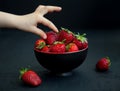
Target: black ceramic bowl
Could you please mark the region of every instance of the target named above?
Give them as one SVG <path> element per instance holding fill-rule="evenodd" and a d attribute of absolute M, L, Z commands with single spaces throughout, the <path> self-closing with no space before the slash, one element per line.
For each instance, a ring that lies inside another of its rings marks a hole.
<path fill-rule="evenodd" d="M 35 55 L 37 59 L 40 64 L 41 65 L 48 70 L 52 72 L 59 73 L 64 73 L 69 72 L 78 67 L 84 62 L 87 55 L 88 47 L 82 50 L 80 50 L 76 52 L 67 52 L 63 54 L 47 53 L 42 52 L 35 50 L 34 51 Z"/>

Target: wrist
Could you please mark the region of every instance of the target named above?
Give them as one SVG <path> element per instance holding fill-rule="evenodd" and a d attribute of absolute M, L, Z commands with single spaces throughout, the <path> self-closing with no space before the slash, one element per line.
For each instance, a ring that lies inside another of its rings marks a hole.
<path fill-rule="evenodd" d="M 23 25 L 21 25 L 22 17 L 21 15 L 15 15 L 14 19 L 12 21 L 13 27 L 17 29 L 21 29 L 21 27 L 19 27 Z"/>

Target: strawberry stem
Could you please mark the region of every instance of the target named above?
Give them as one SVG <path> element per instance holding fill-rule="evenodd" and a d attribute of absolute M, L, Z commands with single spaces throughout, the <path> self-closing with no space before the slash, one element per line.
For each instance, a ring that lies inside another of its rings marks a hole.
<path fill-rule="evenodd" d="M 20 70 L 20 74 L 19 79 L 21 79 L 22 75 L 30 69 L 28 68 L 21 68 Z"/>
<path fill-rule="evenodd" d="M 85 37 L 86 35 L 86 33 L 83 33 L 81 36 L 78 32 L 75 36 L 78 40 L 82 41 L 82 43 L 87 42 L 87 38 Z"/>
<path fill-rule="evenodd" d="M 61 30 L 63 30 L 69 33 L 72 33 L 74 36 L 74 33 L 73 32 L 66 28 L 61 27 Z"/>
<path fill-rule="evenodd" d="M 55 41 L 54 44 L 63 44 L 65 42 L 61 41 L 63 42 L 59 41 Z"/>
<path fill-rule="evenodd" d="M 36 48 L 41 49 L 46 45 L 45 42 L 41 42 L 43 43 L 39 43 L 41 44 L 36 47 Z"/>
<path fill-rule="evenodd" d="M 62 42 L 63 43 L 67 40 L 65 39 L 63 39 Z"/>
<path fill-rule="evenodd" d="M 70 47 L 69 43 L 66 47 L 67 52 L 68 51 Z"/>
<path fill-rule="evenodd" d="M 86 33 L 84 33 L 80 36 L 85 37 L 86 35 Z"/>
<path fill-rule="evenodd" d="M 111 63 L 111 62 L 109 57 L 107 55 L 106 59 L 108 60 L 109 64 L 110 67 Z"/>

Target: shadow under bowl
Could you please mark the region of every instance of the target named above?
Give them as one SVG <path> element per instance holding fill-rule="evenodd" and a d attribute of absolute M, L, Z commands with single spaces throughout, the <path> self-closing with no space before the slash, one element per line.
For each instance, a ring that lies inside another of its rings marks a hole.
<path fill-rule="evenodd" d="M 84 62 L 87 55 L 88 49 L 88 47 L 82 50 L 80 50 L 76 52 L 68 52 L 59 54 L 51 53 L 52 52 L 47 53 L 41 52 L 34 49 L 35 57 L 36 55 L 37 60 L 40 64 L 42 66 L 49 71 L 55 73 L 64 73 L 69 72 L 78 67 Z"/>

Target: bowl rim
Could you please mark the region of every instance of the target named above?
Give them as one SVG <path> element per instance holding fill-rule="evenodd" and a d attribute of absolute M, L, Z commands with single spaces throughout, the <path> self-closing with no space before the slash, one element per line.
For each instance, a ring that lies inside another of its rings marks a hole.
<path fill-rule="evenodd" d="M 53 52 L 44 52 L 37 50 L 36 49 L 35 47 L 34 50 L 35 51 L 40 53 L 49 54 L 69 54 L 81 52 L 87 49 L 88 49 L 88 45 L 86 48 L 76 51 L 72 52 L 65 52 L 61 53 Z"/>

